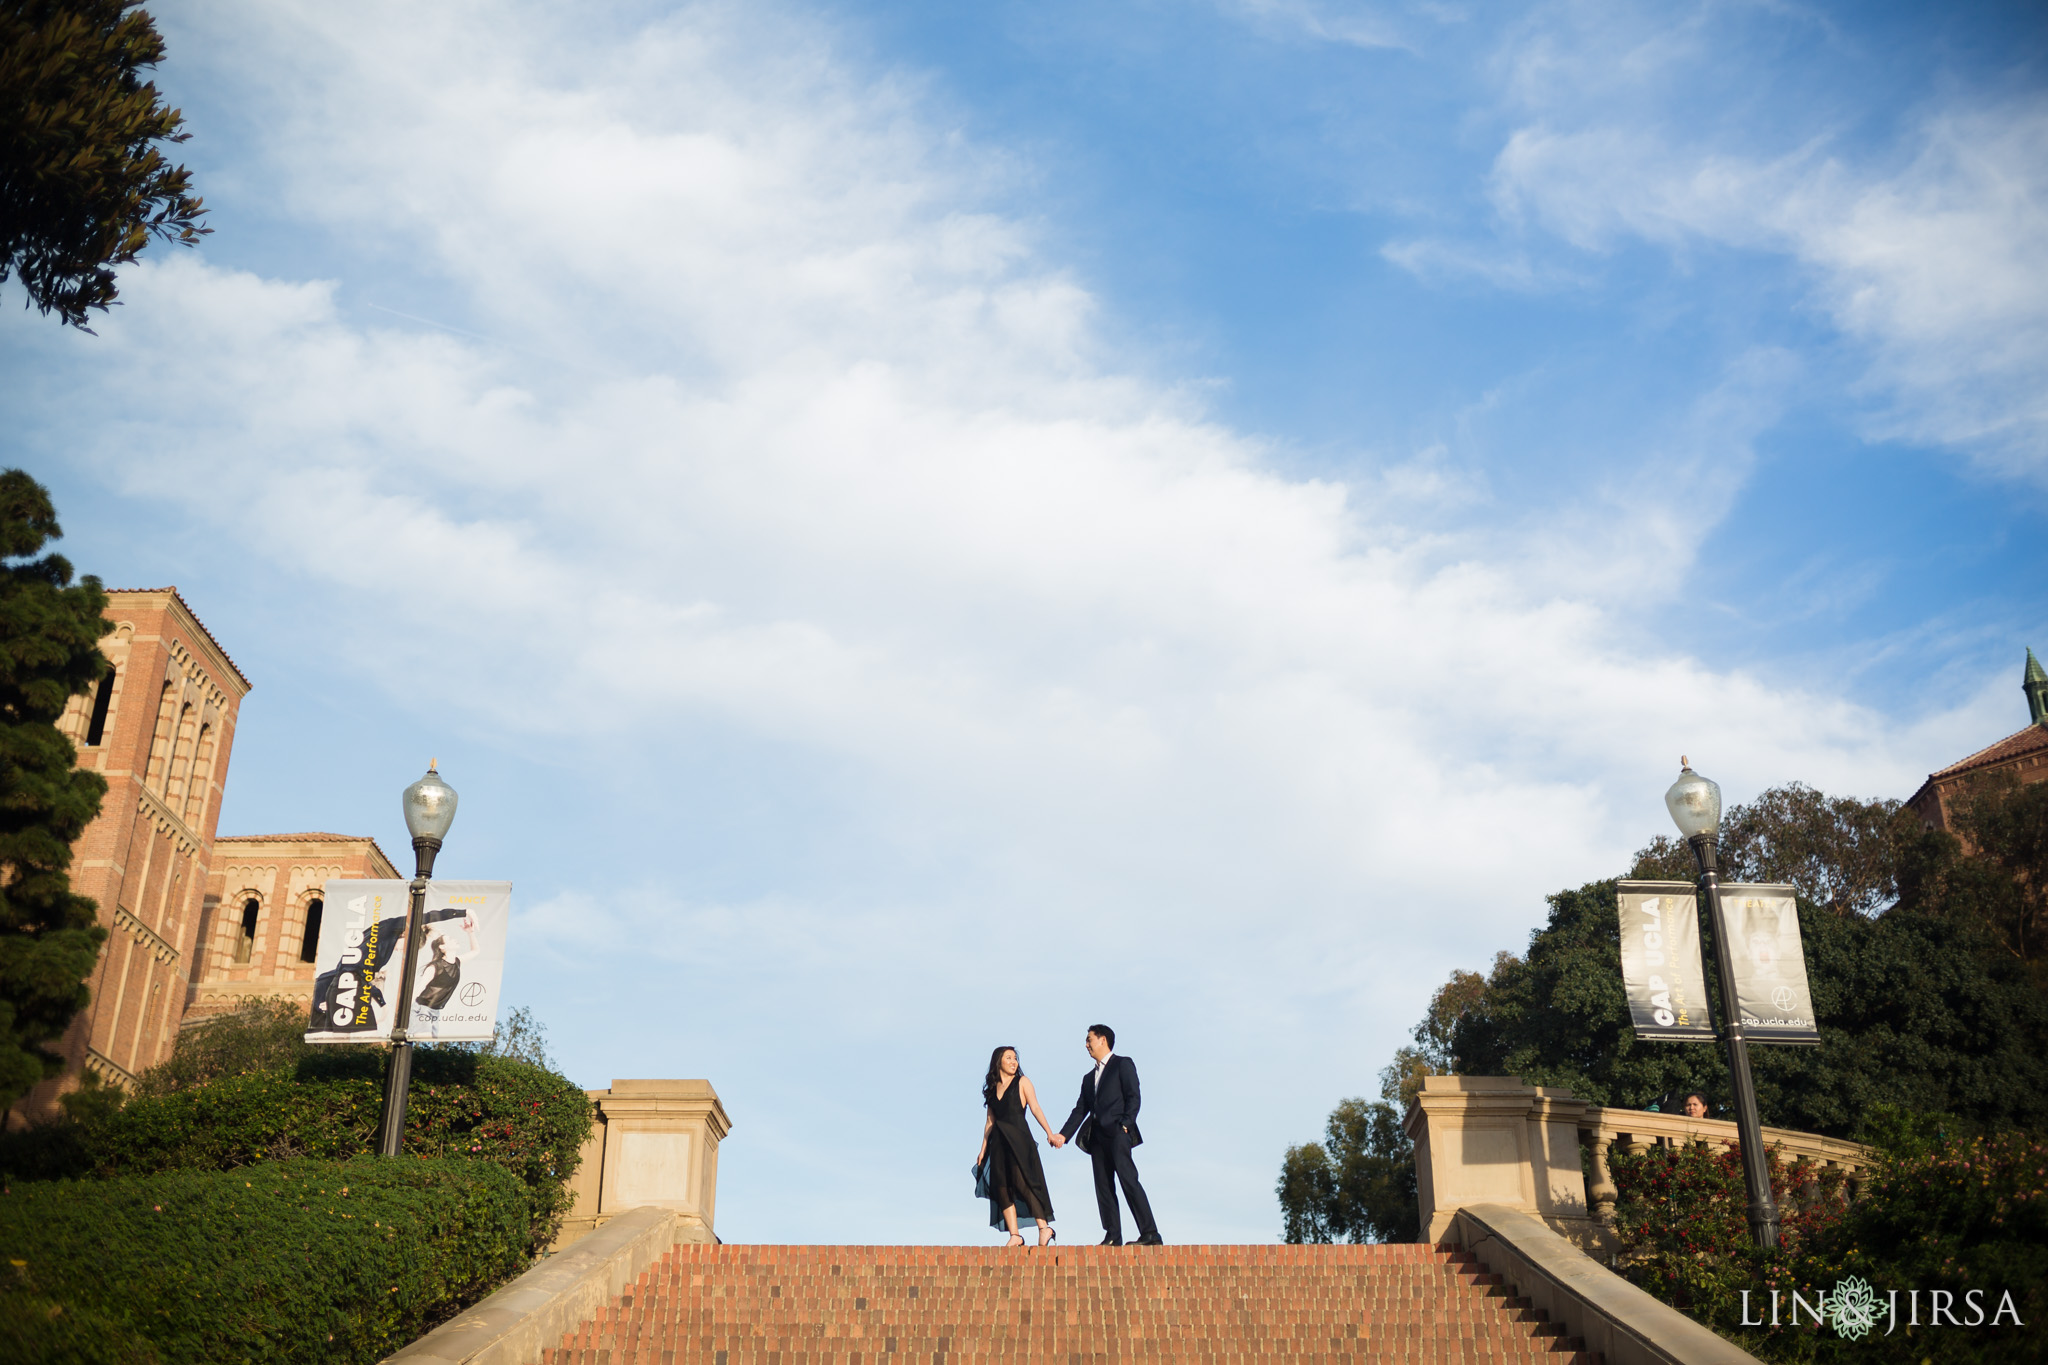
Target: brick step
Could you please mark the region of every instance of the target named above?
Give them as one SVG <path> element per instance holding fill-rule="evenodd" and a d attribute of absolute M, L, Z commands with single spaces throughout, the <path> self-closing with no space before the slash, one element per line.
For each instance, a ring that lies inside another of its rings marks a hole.
<path fill-rule="evenodd" d="M 542 1354 L 541 1365 L 939 1365 L 976 1361 L 1042 1361 L 1065 1365 L 1152 1361 L 1319 1360 L 1355 1362 L 1545 1362 L 1549 1365 L 1600 1365 L 1597 1357 L 1510 1291 L 1468 1252 L 1419 1245 L 1219 1246 L 1047 1249 L 809 1246 L 677 1246 L 602 1310 Z"/>
<path fill-rule="evenodd" d="M 1603 1365 L 1597 1351 L 1583 1351 L 1576 1342 L 1558 1347 L 1524 1347 L 1468 1338 L 1451 1342 L 1369 1342 L 1331 1338 L 1328 1345 L 1294 1345 L 1256 1340 L 1218 1340 L 1214 1342 L 1153 1342 L 1134 1340 L 975 1342 L 950 1336 L 890 1337 L 806 1347 L 784 1340 L 711 1340 L 659 1347 L 578 1349 L 548 1349 L 541 1358 L 546 1365 L 903 1365 L 931 1361 L 936 1365 L 980 1365 L 1002 1361 L 1046 1361 L 1055 1365 L 1101 1365 L 1106 1361 L 1178 1361 L 1192 1365 L 1228 1365 L 1237 1361 L 1319 1361 L 1361 1365 Z"/>

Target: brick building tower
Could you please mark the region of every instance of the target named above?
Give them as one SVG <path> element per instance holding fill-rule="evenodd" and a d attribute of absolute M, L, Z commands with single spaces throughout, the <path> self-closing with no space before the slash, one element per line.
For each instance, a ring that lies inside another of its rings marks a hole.
<path fill-rule="evenodd" d="M 10 1124 L 47 1117 L 84 1070 L 126 1088 L 138 1074 L 170 1056 L 179 1032 L 262 996 L 310 1002 L 324 886 L 329 878 L 397 879 L 395 867 L 371 837 L 320 833 L 215 837 L 239 707 L 251 684 L 173 588 L 110 591 L 101 648 L 113 667 L 93 691 L 72 699 L 58 727 L 78 747 L 78 767 L 100 773 L 109 784 L 102 809 L 73 848 L 72 887 L 95 900 L 109 937 L 89 981 L 91 1001 L 62 1039 L 63 1074 L 34 1088 L 7 1117 Z"/>
<path fill-rule="evenodd" d="M 100 813 L 73 848 L 73 889 L 98 901 L 100 922 L 110 934 L 90 981 L 92 1001 L 62 1039 L 66 1076 L 39 1085 L 20 1105 L 28 1115 L 47 1113 L 83 1067 L 119 1084 L 168 1055 L 185 1010 L 216 828 L 240 703 L 251 685 L 174 588 L 110 592 L 106 618 L 114 628 L 99 643 L 113 666 L 94 691 L 73 699 L 59 726 L 78 747 L 78 766 L 102 774 L 109 786 Z"/>
<path fill-rule="evenodd" d="M 2010 772 L 2019 783 L 2028 784 L 2048 780 L 2048 673 L 2028 648 L 2021 686 L 2029 709 L 2029 723 L 2025 728 L 1932 774 L 1906 803 L 1930 828 L 1951 829 L 1949 813 L 1951 800 L 1971 782 L 1993 773 Z"/>

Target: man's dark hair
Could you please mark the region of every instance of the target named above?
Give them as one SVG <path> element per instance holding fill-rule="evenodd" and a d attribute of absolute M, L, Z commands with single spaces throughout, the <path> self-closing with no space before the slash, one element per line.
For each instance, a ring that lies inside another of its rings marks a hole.
<path fill-rule="evenodd" d="M 1115 1047 L 1115 1031 L 1106 1024 L 1096 1024 L 1089 1027 L 1088 1032 L 1103 1039 L 1113 1051 Z"/>

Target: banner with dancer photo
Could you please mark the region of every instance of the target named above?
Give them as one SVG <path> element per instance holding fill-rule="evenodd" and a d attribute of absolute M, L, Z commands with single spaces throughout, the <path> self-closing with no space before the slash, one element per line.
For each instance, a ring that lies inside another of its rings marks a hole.
<path fill-rule="evenodd" d="M 420 957 L 415 978 L 410 1034 L 413 1041 L 487 1041 L 494 1036 L 504 967 L 512 883 L 501 881 L 431 881 L 427 887 Z"/>
<path fill-rule="evenodd" d="M 307 1041 L 313 1043 L 387 1041 L 393 1029 L 406 954 L 404 945 L 410 883 L 402 880 L 335 880 L 327 881 Z M 414 1041 L 487 1041 L 493 1036 L 503 971 L 511 883 L 507 882 L 430 881 L 426 887 L 422 942 L 409 1036 Z"/>
<path fill-rule="evenodd" d="M 1723 915 L 1728 927 L 1736 997 L 1746 1036 L 1750 1042 L 1786 1045 L 1818 1045 L 1820 1040 L 1803 953 L 1794 889 L 1791 885 L 1727 883 L 1721 889 Z"/>
<path fill-rule="evenodd" d="M 1715 1041 L 1715 1033 L 1709 1013 L 1701 955 L 1696 890 L 1692 883 L 1624 880 L 1617 884 L 1622 972 L 1636 1037 L 1664 1041 Z"/>

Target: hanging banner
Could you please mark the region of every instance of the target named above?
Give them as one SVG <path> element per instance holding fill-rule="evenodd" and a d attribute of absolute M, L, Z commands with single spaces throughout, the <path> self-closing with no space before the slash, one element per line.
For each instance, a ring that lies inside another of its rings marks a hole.
<path fill-rule="evenodd" d="M 361 1042 L 388 1039 L 398 998 L 393 959 L 402 956 L 410 885 L 404 880 L 332 880 L 325 883 L 320 937 L 315 960 L 315 982 L 307 1042 Z"/>
<path fill-rule="evenodd" d="M 1791 885 L 1727 883 L 1721 887 L 1723 917 L 1729 928 L 1736 998 L 1746 1036 L 1750 1042 L 1786 1045 L 1818 1045 L 1820 1040 L 1803 953 L 1794 889 Z"/>
<path fill-rule="evenodd" d="M 388 1041 L 393 1029 L 405 960 L 405 937 L 410 882 L 401 880 L 335 880 L 326 883 L 307 1041 L 313 1043 Z M 493 1037 L 503 969 L 511 883 L 505 882 L 430 881 L 426 890 L 421 959 L 408 1034 L 413 1041 L 483 1041 Z"/>
<path fill-rule="evenodd" d="M 423 936 L 416 974 L 409 1036 L 415 1041 L 489 1041 L 494 1035 L 504 967 L 511 883 L 502 881 L 431 881 L 426 892 Z"/>
<path fill-rule="evenodd" d="M 1716 1037 L 1709 1014 L 1701 956 L 1695 887 L 1692 883 L 1624 880 L 1617 883 L 1622 973 L 1635 1033 L 1645 1040 L 1713 1042 Z"/>

